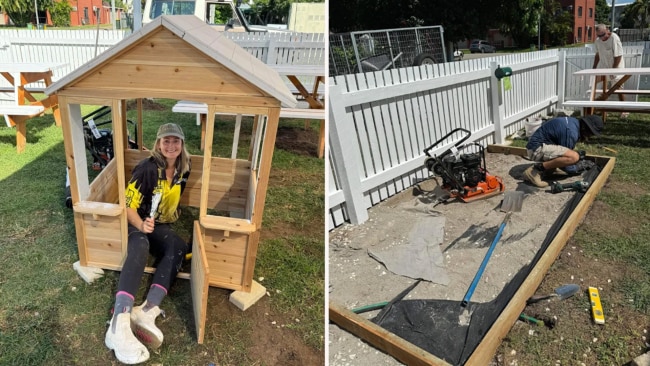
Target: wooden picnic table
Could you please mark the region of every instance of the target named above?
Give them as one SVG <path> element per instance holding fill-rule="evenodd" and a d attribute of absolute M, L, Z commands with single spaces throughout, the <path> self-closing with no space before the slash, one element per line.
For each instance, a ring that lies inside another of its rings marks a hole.
<path fill-rule="evenodd" d="M 641 90 L 621 89 L 625 82 L 635 75 L 650 75 L 650 68 L 598 68 L 594 69 L 586 69 L 575 72 L 574 75 L 579 76 L 588 76 L 592 78 L 588 101 L 567 101 L 563 104 L 566 106 L 583 107 L 583 115 L 592 114 L 597 110 L 603 111 L 603 116 L 606 111 L 611 111 L 624 112 L 631 111 L 643 113 L 650 113 L 650 102 L 626 101 L 609 101 L 610 96 L 615 95 L 650 95 L 650 90 Z M 612 75 L 621 77 L 612 85 L 608 86 L 608 78 Z M 603 84 L 599 89 L 598 85 L 599 83 Z"/>
<path fill-rule="evenodd" d="M 27 90 L 26 85 L 39 81 L 43 81 L 46 87 L 52 84 L 52 80 L 53 70 L 64 67 L 66 63 L 28 63 L 21 62 L 17 63 L 0 63 L 0 74 L 13 86 L 14 98 L 14 103 L 10 105 L 0 105 L 0 114 L 3 114 L 8 127 L 16 126 L 17 131 L 16 142 L 17 152 L 20 153 L 24 150 L 26 143 L 26 121 L 33 117 L 41 115 L 48 109 L 52 111 L 57 126 L 61 126 L 60 112 L 58 108 L 58 99 L 56 95 L 48 96 L 41 100 L 37 100 L 31 92 Z"/>
<path fill-rule="evenodd" d="M 269 65 L 272 69 L 276 70 L 279 74 L 287 77 L 296 88 L 301 96 L 306 100 L 312 109 L 324 109 L 324 104 L 318 95 L 319 83 L 325 83 L 325 76 L 326 74 L 324 65 L 301 65 L 281 64 L 279 65 Z M 311 92 L 305 87 L 298 77 L 302 76 L 314 77 L 314 82 Z"/>

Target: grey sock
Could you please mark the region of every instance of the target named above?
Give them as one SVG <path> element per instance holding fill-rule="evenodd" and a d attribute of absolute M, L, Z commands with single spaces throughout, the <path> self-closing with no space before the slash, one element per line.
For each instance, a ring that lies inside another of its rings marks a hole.
<path fill-rule="evenodd" d="M 130 313 L 133 306 L 134 300 L 133 296 L 123 291 L 119 291 L 116 295 L 116 299 L 113 311 L 113 320 L 115 320 L 119 314 L 124 313 Z M 113 322 L 113 329 L 115 326 L 117 322 Z"/>
<path fill-rule="evenodd" d="M 166 295 L 168 291 L 163 287 L 154 283 L 150 288 L 146 299 L 147 303 L 143 309 L 145 311 L 154 307 L 159 306 Z"/>

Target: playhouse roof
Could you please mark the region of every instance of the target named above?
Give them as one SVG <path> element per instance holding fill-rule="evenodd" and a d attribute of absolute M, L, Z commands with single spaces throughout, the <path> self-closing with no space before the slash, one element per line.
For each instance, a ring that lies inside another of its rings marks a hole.
<path fill-rule="evenodd" d="M 51 85 L 45 92 L 51 94 L 67 90 L 76 90 L 79 95 L 110 97 L 124 99 L 144 97 L 164 97 L 180 99 L 195 99 L 210 103 L 235 105 L 244 99 L 246 105 L 261 105 L 270 98 L 278 100 L 285 106 L 295 107 L 296 100 L 278 73 L 230 40 L 221 32 L 192 15 L 160 16 L 100 55 Z"/>

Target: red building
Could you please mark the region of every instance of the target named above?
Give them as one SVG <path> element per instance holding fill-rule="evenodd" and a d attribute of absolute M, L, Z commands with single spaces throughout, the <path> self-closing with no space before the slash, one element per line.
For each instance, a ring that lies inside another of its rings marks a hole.
<path fill-rule="evenodd" d="M 569 44 L 578 43 L 590 43 L 594 41 L 596 37 L 594 28 L 595 24 L 595 0 L 559 0 L 563 10 L 572 12 L 574 21 L 572 33 L 568 36 L 567 41 Z"/>
<path fill-rule="evenodd" d="M 72 26 L 96 24 L 112 24 L 111 15 L 111 8 L 109 4 L 104 5 L 102 0 L 68 0 L 68 3 L 72 6 L 72 10 L 70 14 L 70 25 Z M 116 18 L 119 19 L 120 13 L 120 9 L 116 9 Z"/>

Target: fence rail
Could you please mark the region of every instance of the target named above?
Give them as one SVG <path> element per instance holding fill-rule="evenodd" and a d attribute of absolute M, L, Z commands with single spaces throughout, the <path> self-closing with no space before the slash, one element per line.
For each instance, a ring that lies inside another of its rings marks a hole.
<path fill-rule="evenodd" d="M 484 144 L 504 142 L 506 137 L 522 128 L 527 117 L 549 114 L 565 100 L 586 99 L 590 79 L 573 76 L 574 71 L 592 67 L 594 54 L 590 47 L 561 50 L 551 50 L 478 59 L 376 72 L 330 77 L 328 90 L 330 163 L 328 176 L 329 230 L 347 222 L 355 224 L 364 222 L 368 217 L 367 209 L 391 196 L 404 190 L 429 177 L 429 173 L 424 166 L 424 149 L 454 129 L 460 127 L 470 130 L 472 134 L 468 142 L 474 141 Z M 640 67 L 646 65 L 643 45 L 625 46 L 625 61 L 627 67 Z M 498 66 L 511 67 L 514 75 L 510 78 L 511 89 L 506 89 L 503 82 L 496 79 L 494 72 Z M 443 152 L 458 141 L 459 136 L 452 136 L 432 154 Z M 625 88 L 638 89 L 640 79 L 628 80 Z"/>

